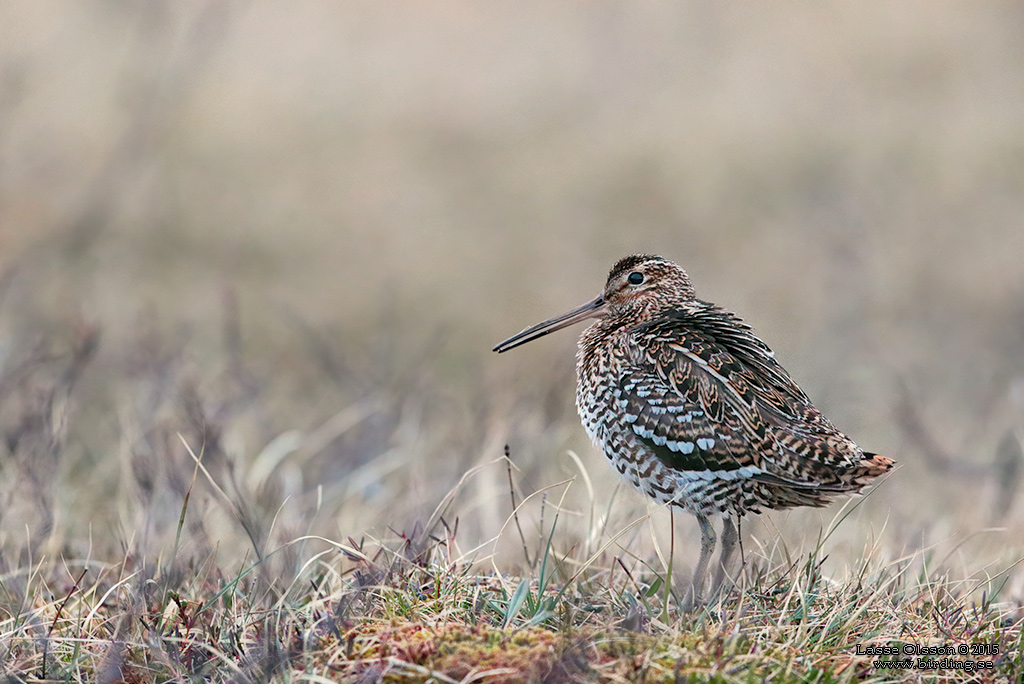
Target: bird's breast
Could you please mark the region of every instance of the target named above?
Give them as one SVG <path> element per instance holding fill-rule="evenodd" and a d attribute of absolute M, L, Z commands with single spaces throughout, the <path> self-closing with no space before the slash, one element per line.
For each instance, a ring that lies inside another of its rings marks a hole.
<path fill-rule="evenodd" d="M 626 353 L 623 345 L 627 341 L 624 334 L 609 334 L 596 324 L 587 329 L 581 338 L 577 355 L 577 383 L 576 404 L 583 425 L 590 438 L 607 453 L 610 435 L 622 428 L 616 408 L 616 393 L 621 392 L 620 385 L 624 368 Z"/>

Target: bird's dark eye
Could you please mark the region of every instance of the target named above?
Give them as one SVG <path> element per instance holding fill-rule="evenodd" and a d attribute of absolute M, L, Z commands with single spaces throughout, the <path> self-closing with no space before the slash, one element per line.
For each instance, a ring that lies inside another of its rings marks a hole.
<path fill-rule="evenodd" d="M 634 285 L 638 285 L 644 282 L 644 276 L 641 272 L 635 271 L 630 273 L 627 279 L 628 283 Z"/>

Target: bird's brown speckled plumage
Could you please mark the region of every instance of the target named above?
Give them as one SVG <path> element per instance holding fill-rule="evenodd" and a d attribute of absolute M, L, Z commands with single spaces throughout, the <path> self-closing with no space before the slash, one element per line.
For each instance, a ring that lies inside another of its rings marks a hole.
<path fill-rule="evenodd" d="M 720 584 L 736 535 L 732 522 L 748 512 L 797 506 L 822 506 L 843 493 L 855 493 L 892 467 L 893 460 L 865 451 L 833 426 L 814 406 L 765 345 L 740 318 L 716 305 L 697 299 L 687 274 L 676 264 L 660 257 L 642 254 L 625 257 L 614 264 L 601 295 L 584 306 L 524 331 L 495 347 L 499 353 L 586 318 L 598 318 L 581 336 L 577 356 L 577 405 L 585 429 L 626 480 L 657 501 L 683 508 L 695 514 L 702 530 L 702 550 L 689 600 L 695 601 L 716 538 L 707 517 L 720 514 L 725 518 L 721 561 L 714 585 Z"/>

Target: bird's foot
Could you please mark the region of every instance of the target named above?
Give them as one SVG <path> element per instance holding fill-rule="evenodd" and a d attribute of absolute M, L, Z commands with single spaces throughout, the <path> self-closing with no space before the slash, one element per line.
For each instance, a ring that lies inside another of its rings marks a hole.
<path fill-rule="evenodd" d="M 688 614 L 695 612 L 704 606 L 705 602 L 701 597 L 696 587 L 692 585 L 687 592 L 685 598 L 680 606 L 681 612 Z"/>

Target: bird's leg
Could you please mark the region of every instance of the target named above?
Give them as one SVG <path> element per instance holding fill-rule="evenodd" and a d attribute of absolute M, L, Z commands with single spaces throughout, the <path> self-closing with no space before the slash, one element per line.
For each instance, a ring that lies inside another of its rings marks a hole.
<path fill-rule="evenodd" d="M 688 612 L 694 609 L 700 602 L 699 596 L 710 559 L 716 543 L 716 536 L 713 526 L 706 515 L 698 514 L 697 519 L 701 534 L 701 550 L 697 566 L 693 575 L 691 587 L 684 604 L 683 609 Z"/>
<path fill-rule="evenodd" d="M 714 599 L 720 591 L 726 572 L 728 562 L 736 546 L 738 535 L 737 529 L 730 516 L 724 516 L 723 528 L 721 536 L 721 549 L 719 559 L 719 563 L 713 581 L 711 592 L 709 596 L 709 600 Z"/>

